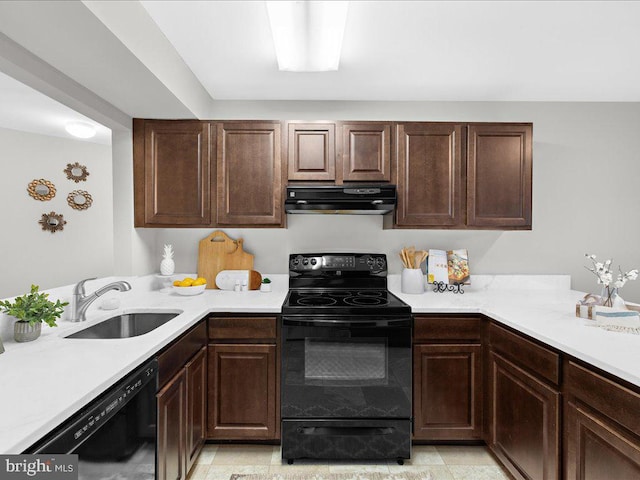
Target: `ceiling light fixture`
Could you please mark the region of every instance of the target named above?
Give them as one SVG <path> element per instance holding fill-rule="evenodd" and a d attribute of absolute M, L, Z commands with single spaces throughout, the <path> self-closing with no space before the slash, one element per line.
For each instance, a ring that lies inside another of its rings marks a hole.
<path fill-rule="evenodd" d="M 76 137 L 85 139 L 94 137 L 96 134 L 96 128 L 92 125 L 82 122 L 70 122 L 65 125 L 65 130 L 70 134 Z"/>
<path fill-rule="evenodd" d="M 266 1 L 267 8 L 279 69 L 284 71 L 309 72 L 334 71 L 338 70 L 349 1 Z"/>

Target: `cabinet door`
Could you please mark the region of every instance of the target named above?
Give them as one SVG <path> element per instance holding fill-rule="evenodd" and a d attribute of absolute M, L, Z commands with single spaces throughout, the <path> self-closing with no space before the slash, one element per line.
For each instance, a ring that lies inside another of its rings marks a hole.
<path fill-rule="evenodd" d="M 589 408 L 579 403 L 568 402 L 565 414 L 565 421 L 567 436 L 566 480 L 634 479 L 640 478 L 640 439 Z"/>
<path fill-rule="evenodd" d="M 207 367 L 206 360 L 207 347 L 205 346 L 199 352 L 185 367 L 186 379 L 186 450 L 187 472 L 191 469 L 204 443 L 206 434 Z"/>
<path fill-rule="evenodd" d="M 288 180 L 334 181 L 336 177 L 335 172 L 336 157 L 335 148 L 335 124 L 318 123 L 314 124 L 288 123 Z"/>
<path fill-rule="evenodd" d="M 217 125 L 217 223 L 221 225 L 245 226 L 282 225 L 282 203 L 281 124 L 277 122 L 229 122 Z"/>
<path fill-rule="evenodd" d="M 277 425 L 279 421 L 276 399 L 277 390 L 276 345 L 252 344 L 211 344 L 209 348 L 209 364 L 208 437 L 212 439 L 238 440 L 243 439 L 265 440 L 277 438 Z"/>
<path fill-rule="evenodd" d="M 476 440 L 482 438 L 482 347 L 478 344 L 448 344 L 428 345 L 414 345 L 414 440 Z"/>
<path fill-rule="evenodd" d="M 202 226 L 211 224 L 210 136 L 208 123 L 197 121 L 154 121 L 134 120 L 135 226 Z"/>
<path fill-rule="evenodd" d="M 531 229 L 532 191 L 532 124 L 471 124 L 468 133 L 467 222 L 469 226 L 522 229 Z"/>
<path fill-rule="evenodd" d="M 464 215 L 462 210 L 464 203 L 462 160 L 462 126 L 453 124 L 408 123 L 397 125 L 397 179 L 398 199 L 396 222 L 397 226 L 447 226 L 451 227 L 464 225 Z"/>
<path fill-rule="evenodd" d="M 560 463 L 559 442 L 560 429 L 559 414 L 560 393 L 545 383 L 516 366 L 493 351 L 490 355 L 491 362 L 490 408 L 490 434 L 489 445 L 496 455 L 515 478 L 531 480 L 554 480 L 559 478 Z"/>
<path fill-rule="evenodd" d="M 384 182 L 390 181 L 391 169 L 391 125 L 387 123 L 375 123 L 364 122 L 360 123 L 348 123 L 342 124 L 342 172 L 344 181 L 361 181 Z"/>
<path fill-rule="evenodd" d="M 187 471 L 186 466 L 185 444 L 186 394 L 184 369 L 157 394 L 158 410 L 158 430 L 157 463 L 158 467 L 157 480 L 185 480 Z"/>

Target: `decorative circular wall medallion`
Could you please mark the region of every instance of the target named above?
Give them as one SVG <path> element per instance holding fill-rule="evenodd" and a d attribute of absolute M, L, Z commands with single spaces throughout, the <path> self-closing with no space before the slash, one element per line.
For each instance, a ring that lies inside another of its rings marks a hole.
<path fill-rule="evenodd" d="M 38 222 L 42 227 L 43 230 L 48 231 L 54 233 L 59 230 L 63 230 L 64 226 L 67 222 L 63 218 L 63 214 L 57 214 L 53 211 L 47 214 L 42 214 L 42 218 Z"/>
<path fill-rule="evenodd" d="M 80 165 L 77 161 L 73 164 L 67 164 L 67 168 L 63 171 L 66 173 L 68 179 L 75 181 L 77 183 L 81 181 L 86 181 L 86 179 L 89 174 L 85 165 Z"/>
<path fill-rule="evenodd" d="M 74 209 L 79 210 L 85 210 L 89 208 L 92 204 L 92 197 L 87 191 L 81 190 L 75 190 L 68 194 L 67 199 L 68 204 Z"/>
<path fill-rule="evenodd" d="M 44 201 L 50 200 L 54 197 L 56 193 L 56 189 L 53 183 L 47 180 L 43 179 L 35 179 L 28 184 L 27 190 L 30 196 L 37 200 Z"/>

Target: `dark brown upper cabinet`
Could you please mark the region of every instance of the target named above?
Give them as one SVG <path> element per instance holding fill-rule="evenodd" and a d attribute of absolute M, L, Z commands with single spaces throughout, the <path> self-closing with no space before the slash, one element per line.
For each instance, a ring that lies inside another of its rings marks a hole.
<path fill-rule="evenodd" d="M 335 124 L 319 123 L 301 123 L 289 122 L 288 127 L 288 180 L 295 180 L 332 181 L 336 180 L 336 172 L 335 163 L 336 155 Z"/>
<path fill-rule="evenodd" d="M 420 122 L 416 123 L 400 123 L 396 125 L 395 174 L 391 179 L 398 185 L 398 205 L 394 226 L 404 228 L 502 229 L 506 230 L 531 229 L 532 191 L 532 125 L 503 123 L 497 124 L 456 124 Z"/>
<path fill-rule="evenodd" d="M 389 182 L 391 175 L 391 124 L 387 123 L 361 122 L 340 123 L 342 134 L 342 167 L 343 181 L 347 182 L 356 181 Z"/>
<path fill-rule="evenodd" d="M 467 204 L 467 226 L 472 227 L 502 228 L 509 229 L 531 229 L 532 191 L 532 124 L 471 124 L 468 128 Z"/>
<path fill-rule="evenodd" d="M 282 209 L 283 205 L 282 180 L 281 135 L 282 126 L 280 122 L 264 121 L 238 121 L 232 122 L 217 123 L 217 224 L 223 226 L 281 226 L 283 222 Z"/>
<path fill-rule="evenodd" d="M 149 120 L 135 119 L 133 128 L 135 227 L 284 227 L 283 211 L 284 191 L 287 183 L 315 181 L 340 185 L 353 182 L 397 183 L 398 199 L 396 215 L 384 220 L 385 227 L 404 228 L 477 229 L 532 229 L 532 123 L 472 123 L 337 121 L 241 121 Z"/>
<path fill-rule="evenodd" d="M 463 209 L 464 202 L 463 179 L 464 179 L 462 146 L 463 124 L 415 123 L 403 123 L 396 126 L 397 164 L 397 179 L 398 201 L 395 225 L 403 227 L 463 227 L 465 220 Z"/>
<path fill-rule="evenodd" d="M 391 124 L 375 122 L 313 122 L 309 123 L 295 122 L 288 122 L 288 180 L 293 181 L 324 181 L 339 184 L 346 182 L 389 182 L 391 175 Z"/>
<path fill-rule="evenodd" d="M 210 149 L 214 139 L 210 134 L 208 122 L 192 121 L 154 121 L 134 119 L 133 131 L 134 147 L 134 171 L 135 227 L 184 226 L 205 226 L 211 224 L 211 168 Z"/>

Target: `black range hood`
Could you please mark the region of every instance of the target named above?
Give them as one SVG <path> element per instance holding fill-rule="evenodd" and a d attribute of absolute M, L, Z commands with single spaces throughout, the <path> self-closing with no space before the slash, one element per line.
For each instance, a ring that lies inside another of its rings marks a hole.
<path fill-rule="evenodd" d="M 356 214 L 383 215 L 391 212 L 395 209 L 396 201 L 396 185 L 377 184 L 375 185 L 308 186 L 287 186 L 287 197 L 285 201 L 285 213 L 290 214 Z"/>

